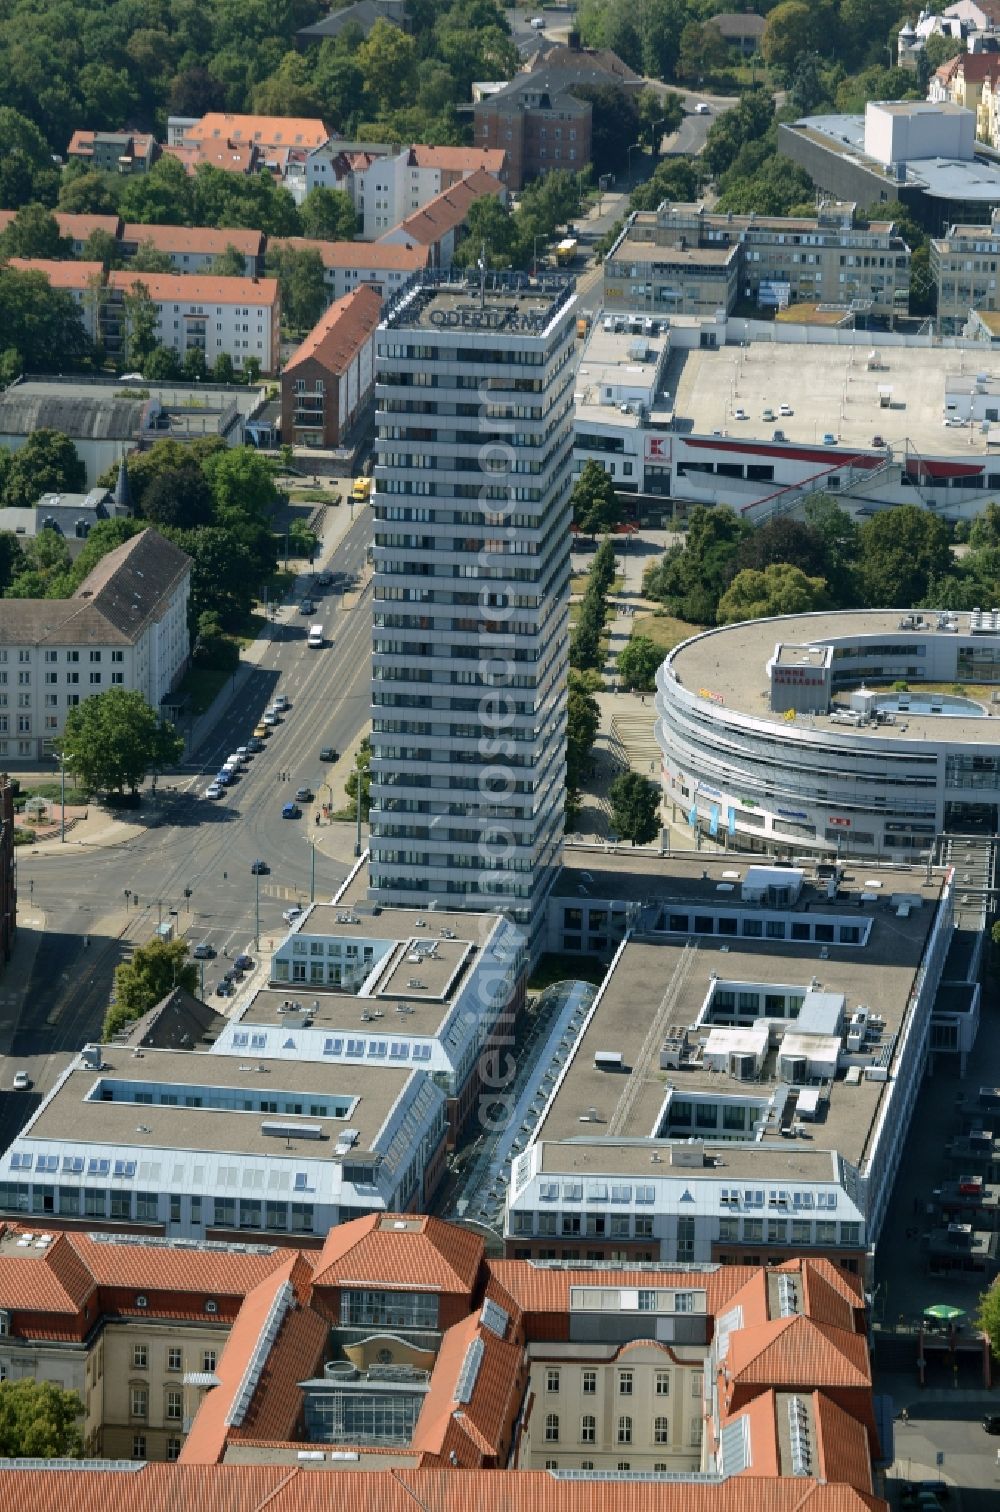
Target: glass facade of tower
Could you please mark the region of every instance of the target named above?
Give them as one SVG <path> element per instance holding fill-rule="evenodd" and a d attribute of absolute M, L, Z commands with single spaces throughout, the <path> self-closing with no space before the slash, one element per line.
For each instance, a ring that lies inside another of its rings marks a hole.
<path fill-rule="evenodd" d="M 575 300 L 570 283 L 543 289 L 485 288 L 439 279 L 409 292 L 388 309 L 378 332 L 376 357 L 375 572 L 373 630 L 370 897 L 386 903 L 430 907 L 437 899 L 451 907 L 506 909 L 524 925 L 540 925 L 543 902 L 559 865 L 564 809 Z"/>

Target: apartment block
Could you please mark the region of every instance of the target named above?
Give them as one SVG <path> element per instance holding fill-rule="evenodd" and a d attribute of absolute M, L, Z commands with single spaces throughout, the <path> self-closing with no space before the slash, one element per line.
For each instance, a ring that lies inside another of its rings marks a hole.
<path fill-rule="evenodd" d="M 502 181 L 505 169 L 505 151 L 493 149 L 413 145 L 395 154 L 375 159 L 357 175 L 356 195 L 363 215 L 363 236 L 376 239 L 424 207 L 427 203 L 477 171 L 482 171 Z"/>
<path fill-rule="evenodd" d="M 117 214 L 71 214 L 54 210 L 54 216 L 61 236 L 72 242 L 72 255 L 77 258 L 81 257 L 88 239 L 94 232 L 99 230 L 117 240 L 121 230 L 121 220 Z M 0 210 L 0 233 L 16 220 L 16 210 Z"/>
<path fill-rule="evenodd" d="M 565 697 L 575 315 L 573 288 L 513 290 L 500 278 L 483 285 L 427 279 L 394 304 L 378 331 L 376 360 L 375 575 L 373 632 L 370 893 L 380 903 L 416 907 L 509 908 L 517 923 L 537 929 L 560 858 L 565 774 Z"/>
<path fill-rule="evenodd" d="M 160 1242 L 5 1227 L 0 1235 L 0 1363 L 19 1378 L 43 1373 L 86 1392 L 88 1449 L 105 1464 L 7 1464 L 0 1471 L 0 1498 L 46 1512 L 82 1484 L 127 1510 L 172 1505 L 313 1506 L 323 1474 L 322 1496 L 394 1512 L 416 1504 L 456 1512 L 472 1503 L 583 1512 L 598 1500 L 613 1512 L 736 1512 L 740 1507 L 786 1512 L 805 1501 L 818 1512 L 884 1512 L 872 1467 L 888 1458 L 878 1437 L 861 1288 L 822 1259 L 795 1260 L 780 1266 L 573 1267 L 486 1260 L 482 1238 L 468 1230 L 415 1214 L 369 1215 L 331 1230 L 319 1251 Z"/>
<path fill-rule="evenodd" d="M 490 196 L 503 203 L 507 200 L 504 184 L 482 169 L 477 169 L 468 176 L 462 178 L 451 187 L 444 190 L 380 237 L 383 243 L 407 246 L 422 246 L 428 249 L 430 267 L 446 269 L 451 266 L 453 256 L 467 222 L 469 210 L 479 199 Z"/>
<path fill-rule="evenodd" d="M 476 102 L 474 109 L 474 140 L 477 147 L 506 153 L 506 184 L 516 191 L 536 176 L 557 167 L 575 173 L 587 168 L 591 162 L 592 108 L 590 101 L 577 99 L 571 92 L 571 79 L 557 72 L 519 73 L 503 89 Z"/>
<path fill-rule="evenodd" d="M 609 307 L 705 315 L 719 309 L 731 312 L 737 300 L 751 300 L 770 308 L 803 302 L 851 306 L 858 312 L 883 318 L 907 307 L 910 273 L 910 251 L 890 220 L 858 225 L 855 205 L 827 203 L 814 217 L 758 217 L 708 212 L 701 204 L 662 204 L 657 211 L 634 214 L 604 263 L 605 300 Z"/>
<path fill-rule="evenodd" d="M 368 285 L 360 285 L 351 293 L 334 302 L 285 364 L 281 375 L 282 437 L 292 445 L 328 449 L 337 447 L 370 405 L 374 391 L 374 335 L 383 302 L 377 290 Z"/>
<path fill-rule="evenodd" d="M 0 599 L 0 757 L 15 756 L 21 761 L 48 758 L 62 731 L 68 711 L 90 696 L 116 686 L 140 692 L 154 710 L 177 683 L 187 664 L 189 645 L 187 620 L 191 559 L 150 527 L 103 557 L 70 598 L 62 600 Z"/>
<path fill-rule="evenodd" d="M 121 175 L 147 172 L 159 155 L 159 147 L 152 135 L 124 130 L 119 132 L 76 130 L 67 148 L 67 159 L 83 162 L 87 167 L 97 171 Z"/>
<path fill-rule="evenodd" d="M 994 210 L 989 223 L 984 225 L 951 225 L 943 237 L 931 239 L 929 245 L 930 271 L 937 293 L 937 320 L 942 334 L 962 333 L 972 311 L 994 312 L 1000 309 L 997 287 L 997 274 L 1000 263 L 1000 215 Z"/>
<path fill-rule="evenodd" d="M 213 228 L 138 224 L 124 224 L 118 238 L 122 254 L 127 258 L 133 257 L 141 246 L 148 246 L 169 256 L 177 273 L 206 273 L 211 271 L 214 260 L 233 248 L 244 258 L 244 275 L 254 279 L 263 272 L 265 240 L 263 232 L 238 228 Z"/>
<path fill-rule="evenodd" d="M 184 127 L 182 144 L 206 145 L 232 143 L 241 147 L 252 146 L 262 151 L 298 148 L 309 150 L 319 147 L 329 140 L 330 134 L 321 119 L 277 116 L 232 114 L 221 112 L 208 112 L 195 123 Z"/>
<path fill-rule="evenodd" d="M 277 280 L 198 275 L 156 274 L 114 271 L 108 276 L 107 295 L 101 310 L 101 326 L 106 349 L 113 354 L 128 352 L 129 314 L 125 296 L 142 286 L 157 307 L 156 337 L 163 345 L 173 348 L 181 358 L 191 349 L 201 349 L 210 368 L 218 356 L 226 352 L 238 370 L 253 356 L 264 374 L 274 372 L 280 358 L 280 300 Z"/>
<path fill-rule="evenodd" d="M 100 262 L 44 259 L 30 259 L 15 257 L 8 259 L 8 265 L 23 272 L 35 272 L 43 275 L 52 287 L 64 290 L 71 295 L 79 310 L 84 329 L 91 342 L 96 342 L 99 334 L 99 317 L 104 269 Z"/>
<path fill-rule="evenodd" d="M 368 243 L 349 241 L 334 242 L 296 237 L 269 240 L 269 246 L 276 249 L 285 246 L 312 249 L 318 252 L 323 263 L 329 302 L 337 301 L 364 284 L 373 286 L 384 300 L 398 292 L 419 272 L 430 265 L 430 249 L 411 240 L 407 245 L 383 241 Z"/>

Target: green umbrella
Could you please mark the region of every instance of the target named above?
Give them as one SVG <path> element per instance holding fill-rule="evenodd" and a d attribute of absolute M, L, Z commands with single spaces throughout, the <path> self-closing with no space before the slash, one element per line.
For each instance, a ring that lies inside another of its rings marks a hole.
<path fill-rule="evenodd" d="M 940 1321 L 952 1322 L 966 1315 L 963 1309 L 945 1304 L 937 1304 L 927 1307 L 922 1316 Z"/>

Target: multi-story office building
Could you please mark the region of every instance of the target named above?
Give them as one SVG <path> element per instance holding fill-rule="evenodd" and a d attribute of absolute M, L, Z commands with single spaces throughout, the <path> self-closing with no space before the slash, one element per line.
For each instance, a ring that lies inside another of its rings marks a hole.
<path fill-rule="evenodd" d="M 377 421 L 370 896 L 388 903 L 510 909 L 519 922 L 536 922 L 559 861 L 564 799 L 569 544 L 576 303 L 570 284 L 515 290 L 425 279 L 391 308 L 377 335 L 376 376 Z"/>
<path fill-rule="evenodd" d="M 931 239 L 929 245 L 930 273 L 937 291 L 937 316 L 939 327 L 943 333 L 962 333 L 972 311 L 996 312 L 1000 307 L 998 296 L 998 268 L 1000 264 L 1000 216 L 994 208 L 990 223 L 975 225 L 956 224 L 949 227 L 943 237 Z"/>
<path fill-rule="evenodd" d="M 662 204 L 657 211 L 635 213 L 604 265 L 606 307 L 702 314 L 733 309 L 737 299 L 751 299 L 767 307 L 803 301 L 853 305 L 882 318 L 908 306 L 910 251 L 890 220 L 857 224 L 854 204 L 825 203 L 815 216 L 779 217 L 708 212 L 701 204 Z"/>

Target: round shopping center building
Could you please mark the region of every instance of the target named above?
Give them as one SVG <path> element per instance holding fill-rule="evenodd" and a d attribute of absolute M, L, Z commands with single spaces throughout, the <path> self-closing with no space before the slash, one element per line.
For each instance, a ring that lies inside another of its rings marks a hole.
<path fill-rule="evenodd" d="M 913 857 L 931 848 L 938 833 L 996 833 L 1000 800 L 1000 611 L 952 613 L 883 610 L 809 614 L 743 622 L 698 634 L 674 649 L 657 672 L 656 735 L 662 753 L 664 796 L 674 815 L 735 848 L 769 851 L 809 850 Z"/>

